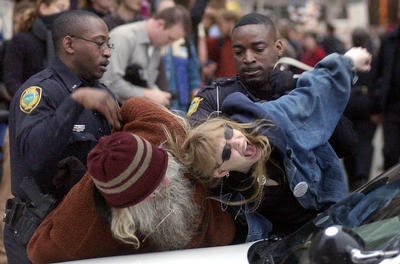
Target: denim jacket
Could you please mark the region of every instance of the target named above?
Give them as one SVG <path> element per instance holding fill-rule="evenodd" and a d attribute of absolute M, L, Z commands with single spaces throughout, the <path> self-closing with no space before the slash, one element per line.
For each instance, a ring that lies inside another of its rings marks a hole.
<path fill-rule="evenodd" d="M 303 73 L 299 78 L 295 89 L 287 95 L 281 97 L 274 101 L 258 103 L 253 102 L 242 93 L 233 93 L 226 98 L 221 109 L 233 119 L 240 122 L 249 122 L 259 119 L 265 119 L 274 124 L 261 132 L 269 139 L 271 144 L 278 148 L 282 154 L 286 176 L 287 180 L 294 195 L 302 206 L 307 209 L 314 209 L 319 210 L 339 201 L 347 195 L 347 184 L 344 171 L 339 158 L 328 142 L 328 140 L 343 112 L 350 96 L 350 89 L 353 78 L 353 64 L 350 58 L 336 54 L 331 54 L 318 63 L 313 71 Z"/>

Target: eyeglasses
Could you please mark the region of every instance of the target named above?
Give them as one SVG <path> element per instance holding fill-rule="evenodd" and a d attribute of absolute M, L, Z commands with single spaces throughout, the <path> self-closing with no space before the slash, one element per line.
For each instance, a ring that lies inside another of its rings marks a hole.
<path fill-rule="evenodd" d="M 98 47 L 98 48 L 103 50 L 104 52 L 107 49 L 111 50 L 114 49 L 114 44 L 109 41 L 110 40 L 104 41 L 97 41 L 91 40 L 78 36 L 70 35 L 70 37 L 79 39 L 96 44 Z"/>
<path fill-rule="evenodd" d="M 226 142 L 224 147 L 222 153 L 221 157 L 222 159 L 222 163 L 217 165 L 219 166 L 217 168 L 221 167 L 224 162 L 230 159 L 231 153 L 231 145 L 227 143 L 228 140 L 232 139 L 233 135 L 233 128 L 229 125 L 225 125 L 224 129 L 224 135 Z"/>

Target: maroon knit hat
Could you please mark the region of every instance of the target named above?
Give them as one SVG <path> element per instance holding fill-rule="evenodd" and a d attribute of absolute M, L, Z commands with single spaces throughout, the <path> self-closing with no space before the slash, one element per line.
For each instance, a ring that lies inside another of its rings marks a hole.
<path fill-rule="evenodd" d="M 134 134 L 127 132 L 116 132 L 110 135 L 102 137 L 97 145 L 92 149 L 88 155 L 88 171 L 92 178 L 96 186 L 110 206 L 117 208 L 122 208 L 131 206 L 141 202 L 153 192 L 160 184 L 166 172 L 168 161 L 168 155 L 165 150 L 155 147 L 144 139 Z"/>

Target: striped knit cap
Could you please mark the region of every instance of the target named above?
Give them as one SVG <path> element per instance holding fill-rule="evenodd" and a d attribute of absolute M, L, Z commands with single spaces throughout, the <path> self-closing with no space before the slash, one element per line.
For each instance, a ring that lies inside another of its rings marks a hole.
<path fill-rule="evenodd" d="M 88 171 L 92 178 L 94 183 L 110 206 L 117 208 L 123 208 L 131 206 L 141 202 L 153 192 L 160 184 L 166 172 L 168 161 L 168 155 L 166 151 L 152 145 L 144 139 L 134 134 L 126 132 L 116 132 L 110 135 L 102 137 L 97 144 L 88 155 Z"/>

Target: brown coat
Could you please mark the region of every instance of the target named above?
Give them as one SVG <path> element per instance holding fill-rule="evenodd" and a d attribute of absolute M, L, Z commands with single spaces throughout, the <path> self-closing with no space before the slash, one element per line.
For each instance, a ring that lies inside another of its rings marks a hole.
<path fill-rule="evenodd" d="M 70 191 L 59 206 L 46 217 L 34 234 L 27 247 L 28 256 L 35 263 L 43 263 L 74 260 L 80 259 L 158 251 L 151 245 L 145 243 L 139 250 L 135 250 L 131 245 L 123 244 L 112 237 L 109 227 L 104 223 L 97 213 L 94 200 L 94 185 L 90 177 L 87 173 Z M 211 194 L 201 184 L 195 184 L 193 188 L 195 200 L 202 208 L 198 222 L 193 225 L 197 232 L 186 248 L 191 248 L 226 245 L 232 243 L 235 231 L 234 224 L 229 213 L 221 211 L 219 203 L 210 199 L 204 199 Z M 159 144 L 163 141 L 161 123 L 166 125 L 170 129 L 184 136 L 184 131 L 177 121 L 170 113 L 163 110 L 163 108 L 144 99 L 135 98 L 127 101 L 121 109 L 122 116 L 125 123 L 124 130 L 133 132 L 147 139 L 154 144 Z"/>

